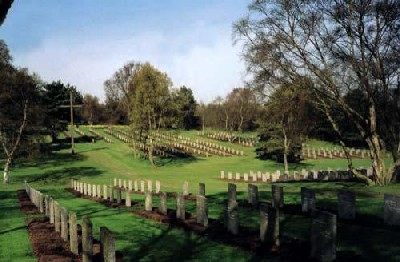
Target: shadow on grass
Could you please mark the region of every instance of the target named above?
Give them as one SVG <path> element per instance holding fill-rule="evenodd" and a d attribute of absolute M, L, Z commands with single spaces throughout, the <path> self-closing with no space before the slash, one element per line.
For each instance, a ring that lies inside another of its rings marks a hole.
<path fill-rule="evenodd" d="M 194 156 L 190 156 L 181 154 L 182 155 L 176 155 L 168 157 L 162 158 L 158 158 L 156 163 L 158 166 L 173 167 L 180 167 L 184 165 L 189 164 L 200 161 L 203 161 L 203 159 L 198 158 Z"/>
<path fill-rule="evenodd" d="M 73 155 L 69 152 L 53 152 L 46 155 L 44 155 L 36 159 L 32 160 L 24 159 L 20 159 L 14 164 L 14 168 L 35 167 L 51 167 L 64 166 L 70 163 L 76 162 L 79 161 L 85 161 L 88 157 L 78 153 L 77 153 Z"/>
<path fill-rule="evenodd" d="M 50 183 L 55 181 L 56 180 L 62 180 L 72 178 L 76 178 L 82 176 L 86 177 L 90 177 L 97 176 L 102 174 L 102 172 L 93 167 L 68 167 L 70 168 L 65 168 L 57 170 L 53 170 L 38 174 L 33 174 L 24 178 L 30 183 L 35 182 L 43 182 Z"/>

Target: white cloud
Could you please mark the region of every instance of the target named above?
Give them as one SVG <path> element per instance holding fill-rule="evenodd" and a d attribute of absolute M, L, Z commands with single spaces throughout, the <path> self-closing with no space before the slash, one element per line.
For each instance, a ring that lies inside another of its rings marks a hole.
<path fill-rule="evenodd" d="M 176 87 L 184 84 L 193 90 L 197 100 L 209 102 L 218 95 L 224 96 L 233 88 L 242 84 L 244 72 L 244 67 L 239 57 L 239 49 L 232 46 L 230 32 L 230 28 L 206 27 L 204 23 L 198 23 L 184 32 L 174 32 L 168 35 L 162 32 L 145 32 L 134 35 L 116 35 L 112 31 L 87 34 L 82 33 L 72 36 L 54 36 L 43 41 L 41 45 L 26 53 L 14 53 L 15 64 L 23 67 L 27 67 L 32 71 L 37 72 L 45 81 L 60 80 L 74 85 L 83 93 L 90 93 L 104 99 L 103 84 L 104 80 L 108 79 L 116 70 L 129 60 L 148 61 L 163 71 L 167 72 Z"/>

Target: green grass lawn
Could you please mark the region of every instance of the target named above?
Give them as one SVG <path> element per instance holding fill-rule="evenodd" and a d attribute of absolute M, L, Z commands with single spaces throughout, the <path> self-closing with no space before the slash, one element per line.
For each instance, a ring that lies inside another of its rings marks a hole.
<path fill-rule="evenodd" d="M 76 155 L 71 156 L 68 145 L 55 147 L 53 153 L 34 161 L 18 162 L 11 172 L 11 185 L 0 185 L 0 209 L 8 212 L 0 212 L 0 261 L 34 261 L 25 226 L 25 217 L 20 213 L 16 197 L 16 190 L 22 188 L 23 181 L 28 180 L 35 188 L 52 196 L 69 209 L 77 212 L 79 218 L 84 215 L 90 215 L 94 224 L 94 232 L 98 235 L 100 226 L 108 226 L 116 235 L 116 249 L 125 253 L 125 261 L 185 261 L 223 260 L 228 261 L 269 261 L 274 258 L 258 257 L 251 253 L 235 248 L 186 232 L 169 227 L 128 213 L 126 209 L 109 209 L 100 204 L 83 199 L 78 199 L 62 189 L 70 184 L 70 178 L 78 178 L 86 182 L 100 184 L 110 184 L 114 177 L 124 179 L 149 179 L 161 181 L 161 191 L 182 191 L 183 182 L 188 180 L 190 192 L 198 193 L 198 182 L 206 183 L 206 193 L 209 198 L 209 217 L 216 219 L 222 218 L 222 202 L 226 198 L 227 182 L 218 179 L 221 170 L 236 172 L 284 170 L 282 164 L 256 159 L 254 149 L 232 144 L 210 140 L 214 142 L 240 149 L 245 151 L 245 157 L 221 157 L 173 159 L 159 161 L 164 165 L 153 168 L 148 162 L 134 158 L 129 146 L 113 138 L 112 145 L 101 141 L 92 143 L 76 143 Z M 400 228 L 383 227 L 383 198 L 374 199 L 361 197 L 357 200 L 357 224 L 339 220 L 338 229 L 338 250 L 342 259 L 348 254 L 359 254 L 363 260 L 395 260 L 394 254 L 400 254 L 400 247 L 396 242 L 400 237 Z M 329 192 L 345 188 L 359 192 L 382 193 L 387 192 L 396 193 L 400 192 L 400 185 L 392 185 L 385 187 L 367 187 L 362 184 L 351 182 L 328 183 L 292 183 L 282 184 L 285 188 L 285 201 L 291 211 L 300 209 L 300 187 L 305 186 Z M 307 241 L 309 237 L 310 219 L 296 212 L 285 215 L 281 225 L 285 236 Z M 291 170 L 311 169 L 346 168 L 346 160 L 306 160 L 299 164 L 290 166 Z M 240 224 L 247 227 L 258 228 L 258 212 L 250 208 L 240 208 Z M 336 210 L 336 196 L 331 193 L 317 195 L 317 205 L 331 210 Z M 259 188 L 261 200 L 270 201 L 271 185 L 259 184 Z M 238 199 L 247 199 L 247 183 L 238 183 Z M 205 139 L 197 136 L 197 131 L 179 132 L 194 139 Z M 353 160 L 356 166 L 370 166 L 368 160 Z M 187 202 L 187 210 L 191 212 L 195 211 L 195 202 Z M 141 201 L 143 196 L 133 195 L 134 200 Z M 169 207 L 174 209 L 175 201 L 169 200 Z M 87 133 L 88 127 L 81 126 L 81 130 Z M 98 132 L 109 137 L 100 128 Z M 154 198 L 154 204 L 158 206 L 158 199 Z"/>

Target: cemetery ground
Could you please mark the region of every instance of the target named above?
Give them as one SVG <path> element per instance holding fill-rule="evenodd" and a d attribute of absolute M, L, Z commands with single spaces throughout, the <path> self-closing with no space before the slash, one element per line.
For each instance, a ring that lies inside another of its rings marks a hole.
<path fill-rule="evenodd" d="M 337 207 L 336 192 L 341 189 L 352 190 L 357 194 L 356 205 L 357 215 L 354 221 L 338 219 L 337 230 L 337 260 L 342 261 L 350 260 L 377 261 L 393 261 L 400 260 L 400 227 L 383 225 L 383 193 L 400 194 L 400 185 L 394 184 L 384 187 L 368 187 L 356 182 L 302 182 L 276 183 L 284 187 L 285 195 L 284 215 L 281 222 L 282 247 L 281 254 L 256 252 L 233 244 L 228 240 L 222 240 L 207 234 L 197 234 L 189 230 L 184 230 L 133 214 L 124 207 L 118 208 L 111 208 L 89 199 L 79 198 L 64 189 L 71 186 L 70 178 L 75 178 L 93 184 L 112 184 L 114 178 L 132 180 L 159 180 L 161 184 L 161 191 L 182 192 L 182 185 L 186 180 L 189 184 L 189 193 L 196 195 L 198 191 L 198 183 L 205 183 L 210 219 L 223 221 L 223 202 L 227 197 L 228 182 L 219 179 L 220 171 L 230 172 L 268 171 L 283 170 L 282 165 L 271 161 L 256 160 L 254 148 L 221 142 L 215 142 L 244 151 L 245 156 L 219 157 L 221 156 L 176 158 L 161 160 L 159 167 L 153 167 L 146 161 L 134 159 L 130 147 L 114 138 L 110 144 L 101 140 L 94 143 L 80 142 L 78 137 L 76 145 L 76 154 L 72 156 L 68 144 L 54 145 L 52 153 L 34 161 L 17 162 L 11 172 L 11 184 L 0 186 L 0 261 L 35 261 L 28 234 L 26 223 L 30 218 L 43 216 L 39 214 L 25 214 L 21 212 L 17 197 L 17 190 L 23 189 L 23 181 L 27 180 L 34 188 L 52 197 L 69 210 L 76 212 L 79 224 L 83 215 L 88 215 L 93 223 L 94 238 L 99 239 L 99 227 L 106 226 L 114 233 L 117 251 L 124 261 L 183 261 L 187 260 L 206 261 L 253 261 L 304 260 L 310 254 L 310 236 L 311 218 L 301 213 L 300 196 L 300 187 L 314 188 L 317 192 L 316 207 L 336 213 Z M 346 159 L 324 159 L 322 160 L 306 160 L 298 165 L 292 165 L 290 170 L 312 169 L 319 170 L 346 168 Z M 239 204 L 239 221 L 241 227 L 256 231 L 259 227 L 259 211 L 247 205 Z M 271 184 L 257 183 L 261 201 L 271 202 Z M 247 183 L 237 182 L 238 202 L 243 203 L 247 201 Z M 143 210 L 144 195 L 132 194 L 133 210 Z M 195 213 L 195 201 L 185 201 L 187 213 Z M 355 166 L 370 166 L 367 159 L 354 159 Z M 168 209 L 176 209 L 175 199 L 168 199 Z M 180 132 L 195 139 L 197 131 Z M 153 197 L 153 206 L 158 207 L 158 197 Z M 98 129 L 99 134 L 107 136 L 102 129 Z M 87 132 L 89 127 L 80 127 L 82 131 Z"/>

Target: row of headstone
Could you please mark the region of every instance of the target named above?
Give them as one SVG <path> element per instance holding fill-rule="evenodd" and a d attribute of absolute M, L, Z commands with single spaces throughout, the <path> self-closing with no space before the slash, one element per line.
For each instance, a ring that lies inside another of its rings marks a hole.
<path fill-rule="evenodd" d="M 146 180 L 148 181 L 142 180 L 133 180 L 135 181 L 114 178 L 113 183 L 114 187 L 118 187 L 126 189 L 129 189 L 130 191 L 141 192 L 149 191 L 150 192 L 154 192 L 158 194 L 161 190 L 161 184 L 159 180 L 155 180 L 155 187 L 153 190 L 153 181 L 151 180 Z"/>
<path fill-rule="evenodd" d="M 342 149 L 338 150 L 335 146 L 335 148 L 313 148 L 303 144 L 302 150 L 302 154 L 301 152 L 303 158 L 310 158 L 314 159 L 321 158 L 326 158 L 330 159 L 337 158 L 346 158 L 346 152 Z M 350 156 L 360 158 L 369 158 L 370 154 L 368 150 L 364 150 L 352 148 L 346 148 L 347 152 Z"/>
<path fill-rule="evenodd" d="M 196 211 L 197 223 L 201 224 L 204 226 L 208 226 L 208 202 L 205 196 L 205 184 L 200 182 L 199 187 L 199 193 L 196 197 Z M 181 220 L 185 220 L 185 200 L 184 196 L 189 194 L 188 187 L 188 182 L 185 182 L 183 186 L 183 193 L 176 193 L 176 218 Z M 164 215 L 167 215 L 167 192 L 159 192 L 159 203 L 158 212 Z M 145 191 L 144 210 L 151 212 L 153 211 L 153 194 L 149 191 Z M 113 203 L 114 201 L 114 188 L 117 192 L 117 203 L 119 204 L 122 202 L 121 197 L 121 187 L 111 187 L 110 202 Z M 126 188 L 126 197 L 125 201 L 127 207 L 131 207 L 130 190 Z"/>
<path fill-rule="evenodd" d="M 100 134 L 100 133 L 92 129 L 89 129 L 89 132 L 94 135 L 97 137 L 95 138 L 100 138 L 104 140 L 107 143 L 112 143 L 112 140 L 109 138 Z"/>
<path fill-rule="evenodd" d="M 350 170 L 339 170 L 341 169 L 334 170 L 330 169 L 326 170 L 318 170 L 320 171 L 313 170 L 309 171 L 309 170 L 304 169 L 300 172 L 294 170 L 291 175 L 290 172 L 282 172 L 278 170 L 272 173 L 259 171 L 255 172 L 251 171 L 247 173 L 242 174 L 238 172 L 235 173 L 231 172 L 220 171 L 220 179 L 231 181 L 252 182 L 254 183 L 259 182 L 269 183 L 280 182 L 303 181 L 319 181 L 342 180 L 348 180 L 353 179 L 354 176 Z M 360 173 L 366 175 L 371 175 L 371 169 L 359 169 Z"/>
<path fill-rule="evenodd" d="M 257 138 L 249 137 L 243 137 L 235 135 L 230 134 L 225 132 L 213 133 L 209 133 L 205 134 L 201 132 L 199 132 L 198 135 L 206 136 L 207 137 L 211 139 L 227 142 L 233 143 L 237 143 L 243 145 L 241 146 L 252 147 L 256 142 L 257 144 L 258 139 Z"/>
<path fill-rule="evenodd" d="M 45 214 L 45 216 L 49 218 L 49 222 L 54 225 L 56 232 L 60 232 L 63 241 L 68 242 L 71 252 L 76 255 L 79 255 L 79 249 L 77 216 L 75 212 L 69 211 L 52 198 L 31 187 L 31 185 L 25 182 L 25 189 L 30 199 L 39 210 L 40 212 Z M 89 262 L 93 260 L 93 230 L 91 220 L 85 215 L 82 220 L 82 248 L 81 252 L 83 262 Z M 100 243 L 101 247 L 100 254 L 103 261 L 116 261 L 115 252 L 115 242 L 113 234 L 105 227 L 100 227 Z M 108 233 L 103 236 L 102 232 L 106 231 Z"/>
<path fill-rule="evenodd" d="M 157 138 L 167 140 L 173 143 L 174 147 L 182 148 L 186 148 L 190 151 L 187 147 L 204 151 L 204 154 L 213 154 L 221 156 L 227 156 L 232 155 L 243 156 L 245 152 L 237 150 L 232 148 L 220 145 L 215 143 L 211 143 L 206 141 L 202 141 L 198 139 L 195 141 L 191 141 L 191 139 L 187 137 L 179 136 L 174 136 L 170 134 L 162 133 L 154 133 L 153 136 Z"/>

